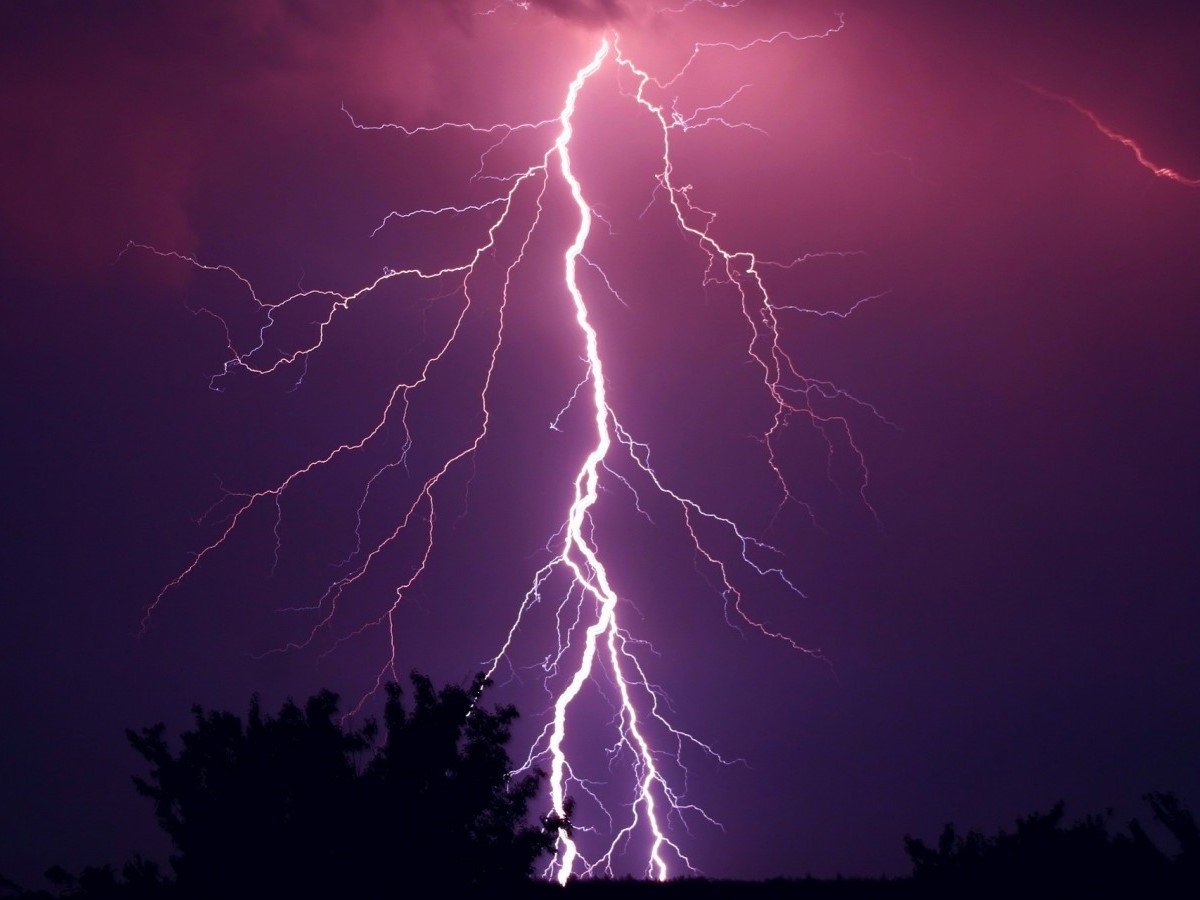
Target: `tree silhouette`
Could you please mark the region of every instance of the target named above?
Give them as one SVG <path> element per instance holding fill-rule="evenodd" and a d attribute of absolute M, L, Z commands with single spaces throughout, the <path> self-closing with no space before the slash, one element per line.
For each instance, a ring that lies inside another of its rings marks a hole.
<path fill-rule="evenodd" d="M 945 826 L 934 848 L 911 836 L 905 836 L 905 849 L 913 864 L 913 876 L 925 896 L 1015 897 L 1119 894 L 1192 897 L 1199 886 L 1195 864 L 1200 835 L 1195 820 L 1174 794 L 1153 793 L 1145 796 L 1157 820 L 1168 829 L 1180 844 L 1180 852 L 1172 858 L 1159 849 L 1136 820 L 1129 823 L 1129 834 L 1110 834 L 1104 816 L 1089 816 L 1068 826 L 1063 825 L 1065 805 L 1061 800 L 1049 811 L 1018 819 L 1015 832 L 1001 831 L 990 837 L 973 830 L 961 835 L 951 823 Z"/>
<path fill-rule="evenodd" d="M 155 900 L 169 896 L 169 883 L 163 879 L 157 864 L 139 857 L 125 862 L 120 873 L 111 865 L 85 867 L 77 876 L 57 864 L 45 872 L 45 879 L 58 889 L 58 897 L 76 897 L 88 900 Z M 54 896 L 47 892 L 23 892 L 15 883 L 0 884 L 12 888 L 15 894 L 23 900 L 50 900 Z"/>
<path fill-rule="evenodd" d="M 542 779 L 539 771 L 513 779 L 506 748 L 516 711 L 512 706 L 488 711 L 479 702 L 487 682 L 479 675 L 468 689 L 449 685 L 437 692 L 425 676 L 412 673 L 412 708 L 406 710 L 399 685 L 387 685 L 381 746 L 374 747 L 380 732 L 374 722 L 349 730 L 338 722 L 338 696 L 325 690 L 309 699 L 302 709 L 289 700 L 277 716 L 264 715 L 255 697 L 245 723 L 236 715 L 194 708 L 194 727 L 182 735 L 182 750 L 172 752 L 162 724 L 127 734 L 132 745 L 151 765 L 150 777 L 134 779 L 139 791 L 153 800 L 158 821 L 176 846 L 172 865 L 184 896 L 226 896 L 281 893 L 294 897 L 370 895 L 421 885 L 490 887 L 527 880 L 538 857 L 552 849 L 555 830 L 565 824 L 549 818 L 531 827 L 526 813 Z"/>
<path fill-rule="evenodd" d="M 1200 875 L 1200 826 L 1191 812 L 1183 806 L 1178 797 L 1172 792 L 1151 792 L 1143 797 L 1151 807 L 1155 819 L 1168 830 L 1179 845 L 1179 852 L 1174 858 L 1174 863 L 1195 879 Z"/>

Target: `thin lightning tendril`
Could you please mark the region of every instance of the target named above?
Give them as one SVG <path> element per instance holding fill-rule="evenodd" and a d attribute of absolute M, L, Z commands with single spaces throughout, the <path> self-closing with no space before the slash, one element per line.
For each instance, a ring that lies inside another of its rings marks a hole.
<path fill-rule="evenodd" d="M 573 875 L 614 874 L 618 857 L 644 842 L 644 875 L 665 880 L 676 867 L 697 871 L 671 833 L 671 823 L 717 822 L 687 798 L 686 747 L 724 764 L 735 762 L 669 720 L 666 693 L 652 680 L 642 661 L 654 648 L 634 636 L 619 620 L 631 603 L 618 592 L 602 557 L 594 514 L 608 485 L 632 496 L 636 512 L 651 520 L 640 491 L 652 492 L 672 505 L 695 551 L 696 565 L 714 576 L 728 622 L 821 658 L 747 607 L 742 578 L 768 579 L 800 599 L 802 592 L 778 563 L 779 550 L 675 488 L 652 466 L 650 448 L 623 426 L 611 404 L 599 339 L 579 277 L 581 263 L 611 297 L 626 305 L 609 275 L 586 254 L 595 212 L 572 162 L 577 101 L 593 77 L 609 64 L 637 86 L 628 96 L 658 126 L 658 168 L 651 205 L 664 198 L 683 236 L 704 253 L 702 284 L 733 291 L 747 326 L 747 351 L 774 409 L 759 439 L 779 494 L 778 510 L 791 503 L 812 512 L 787 484 L 779 444 L 794 420 L 807 421 L 822 436 L 830 455 L 847 452 L 857 473 L 857 492 L 867 506 L 868 471 L 845 416 L 822 410 L 847 405 L 883 420 L 874 408 L 829 383 L 803 375 L 782 341 L 781 314 L 846 315 L 883 295 L 862 298 L 844 313 L 773 303 L 762 272 L 790 268 L 816 255 L 848 256 L 858 251 L 805 254 L 785 263 L 766 260 L 747 250 L 728 249 L 714 233 L 716 215 L 692 202 L 692 186 L 677 183 L 672 151 L 675 137 L 701 127 L 757 128 L 725 115 L 744 87 L 713 104 L 682 114 L 677 98 L 653 99 L 682 80 L 703 52 L 741 53 L 763 45 L 831 36 L 844 26 L 840 16 L 836 25 L 815 36 L 783 31 L 742 44 L 697 42 L 683 65 L 669 78 L 657 79 L 623 52 L 617 34 L 605 34 L 590 61 L 574 74 L 558 115 L 532 122 L 483 126 L 457 121 L 417 127 L 360 124 L 346 111 L 355 129 L 395 128 L 409 138 L 457 131 L 490 139 L 472 180 L 496 186 L 492 195 L 476 203 L 391 212 L 371 234 L 398 220 L 477 216 L 488 222 L 484 238 L 458 261 L 440 268 L 390 268 L 356 291 L 302 290 L 274 304 L 260 299 L 249 281 L 229 266 L 204 264 L 194 257 L 131 242 L 124 252 L 139 249 L 237 282 L 264 317 L 250 348 L 239 350 L 231 327 L 218 314 L 202 308 L 222 324 L 229 356 L 209 385 L 217 391 L 236 370 L 264 376 L 309 362 L 334 322 L 361 298 L 396 279 L 419 279 L 442 288 L 441 300 L 458 303 L 451 326 L 413 376 L 394 385 L 377 419 L 357 438 L 312 459 L 270 487 L 250 492 L 227 492 L 208 515 L 224 514 L 215 535 L 148 605 L 141 625 L 144 632 L 160 604 L 216 552 L 259 506 L 273 508 L 276 560 L 280 549 L 281 498 L 302 480 L 381 441 L 386 429 L 400 426 L 402 450 L 368 477 L 357 508 L 354 549 L 342 563 L 342 572 L 307 609 L 317 620 L 307 633 L 268 652 L 302 649 L 329 635 L 328 653 L 371 630 L 384 629 L 389 650 L 371 685 L 349 714 L 356 715 L 388 679 L 397 679 L 398 615 L 405 598 L 427 569 L 435 548 L 440 492 L 451 471 L 471 462 L 489 433 L 491 384 L 502 348 L 512 280 L 538 232 L 551 183 L 564 186 L 579 220 L 562 258 L 563 282 L 583 344 L 582 375 L 549 428 L 560 431 L 565 413 L 577 404 L 589 407 L 590 448 L 574 477 L 572 500 L 495 656 L 485 663 L 489 679 L 505 666 L 517 674 L 510 652 L 520 630 L 538 606 L 549 606 L 558 642 L 539 664 L 552 713 L 528 750 L 521 769 L 548 766 L 549 811 L 571 826 L 558 831 L 558 849 L 545 874 L 563 883 Z M 481 261 L 502 253 L 501 235 L 523 208 L 530 212 L 504 270 L 477 407 L 478 426 L 425 475 L 381 540 L 364 538 L 364 510 L 380 478 L 398 468 L 407 469 L 414 438 L 409 426 L 410 399 L 428 383 L 462 334 L 469 315 L 484 315 L 475 298 Z M 572 765 L 569 745 L 573 706 L 590 684 L 611 704 L 614 738 L 606 749 L 610 768 L 625 765 L 633 780 L 622 823 L 601 801 L 598 783 Z M 415 544 L 417 561 L 395 587 L 393 597 L 359 626 L 339 631 L 341 599 L 402 539 Z M 313 337 L 288 351 L 275 350 L 269 336 L 290 307 L 302 303 L 327 303 L 326 312 L 311 324 Z M 485 174 L 491 156 L 517 134 L 554 136 L 532 165 L 508 174 Z M 587 797 L 600 813 L 570 821 L 575 796 Z M 556 602 L 548 598 L 561 572 L 567 582 Z"/>
<path fill-rule="evenodd" d="M 1020 84 L 1032 91 L 1046 97 L 1068 105 L 1090 121 L 1099 132 L 1111 140 L 1122 145 L 1132 152 L 1140 165 L 1157 177 L 1164 178 L 1187 187 L 1200 188 L 1200 179 L 1190 178 L 1169 167 L 1162 166 L 1148 159 L 1140 145 L 1133 139 L 1117 132 L 1108 126 L 1091 110 L 1085 107 L 1075 99 L 1069 96 L 1053 92 L 1035 84 L 1017 78 Z"/>

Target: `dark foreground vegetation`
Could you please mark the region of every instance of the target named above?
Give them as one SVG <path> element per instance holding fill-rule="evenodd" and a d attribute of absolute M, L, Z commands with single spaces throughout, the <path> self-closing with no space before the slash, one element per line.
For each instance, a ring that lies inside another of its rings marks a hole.
<path fill-rule="evenodd" d="M 947 825 L 935 843 L 904 837 L 914 873 L 899 879 L 777 879 L 759 882 L 594 880 L 572 882 L 565 889 L 531 879 L 537 862 L 552 851 L 558 831 L 572 826 L 552 815 L 530 825 L 528 806 L 540 788 L 541 772 L 513 778 L 506 748 L 516 711 L 510 706 L 489 711 L 479 702 L 487 683 L 479 676 L 468 689 L 449 685 L 438 692 L 423 675 L 414 672 L 409 706 L 397 685 L 388 685 L 382 727 L 371 720 L 358 729 L 342 726 L 336 694 L 320 692 L 300 707 L 289 700 L 277 716 L 264 715 L 255 698 L 245 721 L 231 713 L 194 708 L 194 727 L 182 735 L 179 752 L 171 750 L 162 724 L 126 734 L 150 768 L 149 777 L 133 779 L 138 791 L 152 801 L 158 821 L 174 845 L 169 875 L 155 863 L 139 859 L 70 873 L 57 865 L 45 873 L 51 888 L 31 891 L 0 876 L 0 897 L 45 900 L 56 897 L 188 900 L 282 896 L 295 900 L 450 895 L 546 898 L 809 898 L 1022 898 L 1095 896 L 1200 897 L 1200 828 L 1192 814 L 1170 792 L 1146 795 L 1154 819 L 1170 833 L 1176 846 L 1163 851 L 1136 820 L 1114 833 L 1106 817 L 1091 816 L 1066 825 L 1063 804 L 1019 820 L 1014 831 L 988 836 Z"/>

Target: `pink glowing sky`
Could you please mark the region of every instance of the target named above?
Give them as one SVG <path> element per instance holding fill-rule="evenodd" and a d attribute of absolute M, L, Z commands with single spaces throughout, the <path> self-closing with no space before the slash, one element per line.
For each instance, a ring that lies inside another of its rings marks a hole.
<path fill-rule="evenodd" d="M 820 249 L 858 252 L 772 274 L 779 302 L 835 312 L 886 291 L 849 318 L 792 315 L 784 330 L 803 369 L 874 405 L 895 428 L 858 409 L 850 420 L 871 472 L 865 506 L 845 455 L 827 468 L 823 444 L 800 428 L 786 448 L 794 487 L 814 508 L 781 513 L 754 434 L 768 410 L 754 390 L 738 313 L 719 291 L 703 291 L 696 258 L 651 199 L 656 136 L 609 70 L 583 96 L 576 161 L 613 233 L 594 252 L 624 299 L 595 305 L 617 406 L 674 481 L 778 545 L 807 601 L 768 586 L 749 594 L 761 614 L 825 655 L 827 664 L 729 628 L 687 545 L 613 512 L 613 561 L 680 722 L 747 766 L 697 768 L 692 795 L 726 826 L 685 838 L 694 861 L 713 877 L 904 873 L 903 834 L 933 837 L 945 821 L 991 830 L 1064 797 L 1069 811 L 1138 814 L 1141 793 L 1171 788 L 1200 806 L 1198 531 L 1200 191 L 1155 177 L 1076 110 L 1023 84 L 1074 98 L 1163 166 L 1200 176 L 1200 125 L 1194 115 L 1200 14 L 1045 7 L 1025 14 L 984 3 L 747 3 L 663 18 L 627 4 L 541 3 L 525 14 L 464 2 L 418 4 L 9 5 L 0 15 L 0 289 L 12 316 L 3 337 L 7 454 L 3 679 L 10 688 L 0 759 L 0 873 L 28 882 L 48 865 L 118 862 L 135 851 L 166 857 L 148 807 L 127 782 L 138 766 L 121 730 L 163 719 L 178 728 L 192 703 L 243 710 L 252 690 L 268 705 L 327 686 L 353 696 L 378 669 L 378 645 L 254 658 L 297 634 L 297 621 L 272 610 L 306 600 L 344 551 L 329 528 L 356 482 L 327 481 L 296 502 L 284 565 L 271 577 L 270 521 L 263 519 L 165 603 L 147 636 L 133 637 L 145 606 L 205 541 L 194 522 L 226 486 L 259 488 L 362 429 L 441 312 L 390 293 L 348 318 L 295 392 L 292 379 L 230 378 L 222 394 L 206 388 L 223 361 L 223 334 L 197 307 L 239 308 L 236 285 L 145 255 L 116 256 L 130 239 L 236 267 L 264 296 L 285 297 L 302 285 L 353 289 L 409 256 L 436 261 L 470 220 L 374 229 L 390 211 L 478 200 L 478 140 L 354 130 L 342 106 L 359 122 L 522 121 L 556 115 L 566 85 L 610 25 L 645 66 L 677 70 L 696 40 L 742 41 L 764 34 L 845 28 L 827 39 L 705 55 L 678 87 L 681 107 L 720 100 L 747 83 L 728 111 L 764 131 L 706 129 L 679 139 L 677 165 L 726 242 L 782 260 Z M 561 507 L 579 445 L 546 427 L 578 378 L 579 348 L 555 282 L 554 241 L 569 225 L 559 208 L 520 276 L 493 400 L 497 427 L 471 471 L 450 486 L 441 551 L 407 612 L 401 665 L 457 682 L 494 653 Z M 448 439 L 477 371 L 469 340 L 418 418 L 433 445 Z M 495 699 L 518 703 L 532 728 L 544 699 L 522 682 Z M 385 571 L 365 591 L 391 589 Z M 499 171 L 519 141 L 493 158 Z"/>

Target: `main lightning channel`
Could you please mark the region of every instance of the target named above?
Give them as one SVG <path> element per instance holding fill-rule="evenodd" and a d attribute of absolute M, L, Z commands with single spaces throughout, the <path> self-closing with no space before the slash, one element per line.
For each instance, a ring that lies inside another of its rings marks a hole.
<path fill-rule="evenodd" d="M 745 604 L 741 578 L 764 579 L 801 599 L 804 595 L 776 561 L 778 551 L 726 516 L 703 506 L 650 465 L 650 448 L 630 432 L 610 403 L 600 342 L 580 279 L 582 262 L 617 301 L 624 302 L 606 272 L 587 254 L 595 210 L 573 165 L 577 107 L 582 93 L 607 63 L 637 87 L 625 95 L 657 125 L 660 153 L 651 204 L 664 197 L 681 234 L 708 258 L 699 282 L 731 291 L 746 323 L 747 354 L 774 409 L 759 436 L 765 461 L 779 488 L 779 507 L 791 502 L 808 509 L 787 485 L 780 442 L 794 419 L 803 419 L 823 436 L 830 453 L 847 452 L 858 470 L 857 490 L 865 502 L 867 471 L 841 409 L 847 405 L 881 419 L 873 408 L 829 383 L 803 375 L 783 343 L 781 317 L 787 313 L 833 314 L 774 302 L 764 280 L 763 267 L 789 268 L 812 256 L 850 256 L 846 251 L 810 252 L 790 262 L 776 262 L 722 244 L 712 231 L 717 215 L 693 203 L 690 186 L 676 183 L 672 137 L 705 127 L 740 128 L 746 124 L 721 115 L 742 90 L 684 116 L 676 103 L 650 97 L 681 81 L 700 53 L 744 53 L 754 47 L 831 35 L 843 28 L 840 16 L 835 27 L 811 36 L 782 32 L 744 44 L 697 43 L 683 66 L 670 77 L 656 78 L 623 53 L 616 33 L 605 34 L 588 62 L 573 75 L 558 115 L 484 126 L 451 121 L 417 127 L 353 124 L 356 129 L 396 128 L 409 138 L 451 132 L 477 135 L 489 142 L 470 181 L 489 184 L 492 195 L 475 202 L 394 212 L 385 217 L 373 234 L 394 221 L 469 215 L 487 220 L 484 237 L 464 241 L 456 260 L 441 267 L 392 266 L 352 293 L 308 289 L 273 303 L 260 299 L 248 280 L 228 266 L 213 266 L 179 253 L 129 245 L 239 282 L 263 318 L 245 349 L 220 314 L 202 309 L 222 322 L 229 355 L 212 385 L 240 371 L 265 377 L 293 365 L 306 366 L 338 318 L 361 298 L 396 278 L 451 285 L 438 298 L 459 303 L 449 326 L 411 376 L 393 386 L 381 411 L 360 435 L 310 459 L 271 487 L 227 495 L 210 513 L 224 515 L 214 537 L 160 592 L 146 610 L 143 630 L 163 600 L 222 547 L 259 506 L 273 507 L 277 559 L 282 498 L 319 471 L 384 444 L 398 424 L 403 449 L 368 478 L 357 508 L 353 551 L 340 563 L 344 570 L 306 610 L 317 614 L 309 631 L 269 652 L 301 649 L 332 632 L 332 650 L 377 628 L 384 631 L 389 652 L 351 716 L 389 679 L 397 681 L 398 615 L 402 602 L 430 565 L 440 504 L 451 470 L 469 466 L 487 437 L 492 414 L 490 392 L 503 340 L 512 279 L 539 229 L 551 181 L 565 186 L 578 223 L 561 257 L 562 284 L 582 340 L 584 373 L 551 427 L 575 404 L 588 406 L 587 452 L 574 475 L 572 497 L 498 652 L 484 664 L 489 679 L 511 659 L 515 636 L 558 572 L 567 585 L 553 610 L 557 644 L 541 663 L 551 713 L 519 768 L 548 767 L 549 814 L 560 822 L 557 851 L 544 873 L 563 884 L 574 875 L 615 874 L 619 856 L 638 853 L 645 877 L 665 880 L 676 867 L 697 871 L 667 827 L 694 819 L 719 824 L 686 797 L 685 747 L 725 765 L 733 761 L 667 719 L 667 698 L 642 665 L 645 644 L 621 625 L 622 602 L 603 560 L 595 517 L 603 480 L 610 477 L 632 494 L 636 511 L 649 520 L 639 489 L 658 496 L 677 512 L 681 532 L 694 548 L 697 567 L 711 573 L 729 623 L 819 657 Z M 363 510 L 383 476 L 410 465 L 409 402 L 431 381 L 466 328 L 467 317 L 494 316 L 477 402 L 478 425 L 421 475 L 412 475 L 414 492 L 376 541 L 365 534 Z M 610 767 L 626 766 L 634 784 L 620 803 L 627 817 L 619 824 L 589 775 L 572 766 L 572 747 L 593 735 L 580 735 L 580 693 L 591 684 L 611 704 L 614 739 L 606 748 Z M 348 630 L 340 628 L 342 598 L 403 538 L 416 547 L 416 560 L 395 585 L 394 595 Z M 292 306 L 328 303 L 307 337 L 285 351 L 270 332 L 284 324 Z M 498 150 L 516 135 L 537 143 L 534 157 L 507 174 L 490 171 Z M 502 253 L 507 255 L 493 313 L 477 302 L 479 270 Z M 573 822 L 575 801 L 582 797 L 593 805 Z M 598 840 L 603 817 L 609 821 L 608 835 Z M 515 227 L 515 242 L 500 239 Z"/>
<path fill-rule="evenodd" d="M 576 584 L 596 598 L 598 617 L 585 631 L 582 658 L 571 679 L 554 704 L 553 727 L 549 737 L 551 806 L 558 816 L 567 818 L 566 778 L 567 760 L 562 746 L 567 734 L 567 710 L 591 675 L 600 637 L 606 637 L 609 661 L 621 698 L 621 713 L 626 733 L 634 744 L 640 771 L 635 807 L 643 811 L 652 835 L 648 873 L 663 881 L 669 872 L 660 851 L 667 841 L 657 814 L 653 789 L 661 780 L 649 744 L 638 728 L 638 713 L 622 669 L 617 613 L 618 599 L 601 558 L 584 533 L 588 515 L 598 498 L 599 469 L 613 444 L 613 419 L 607 403 L 604 371 L 596 332 L 589 320 L 587 306 L 577 278 L 577 265 L 587 240 L 593 215 L 571 166 L 570 147 L 576 101 L 586 81 L 599 70 L 611 47 L 606 36 L 591 62 L 578 73 L 570 86 L 561 117 L 562 128 L 555 143 L 561 173 L 579 213 L 579 228 L 564 257 L 566 286 L 575 310 L 575 319 L 585 339 L 586 357 L 591 381 L 596 443 L 575 478 L 574 499 L 569 511 L 561 560 L 571 569 Z M 565 831 L 559 836 L 563 846 L 557 870 L 557 880 L 564 885 L 573 871 L 579 851 L 570 833 Z"/>

